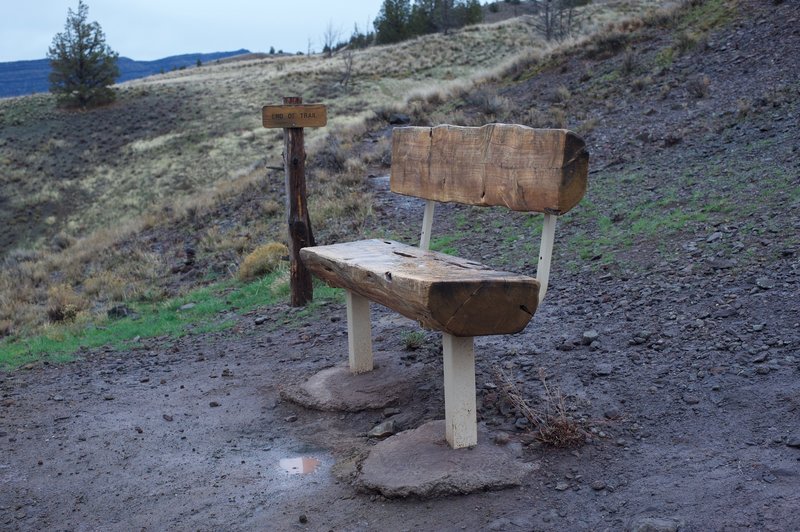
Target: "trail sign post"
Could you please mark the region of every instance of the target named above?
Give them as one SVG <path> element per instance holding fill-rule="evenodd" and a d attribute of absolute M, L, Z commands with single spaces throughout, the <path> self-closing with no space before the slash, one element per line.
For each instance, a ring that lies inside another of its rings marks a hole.
<path fill-rule="evenodd" d="M 304 266 L 300 259 L 300 249 L 315 246 L 312 229 L 308 212 L 305 173 L 304 127 L 324 127 L 327 122 L 327 113 L 324 105 L 303 105 L 301 97 L 285 97 L 282 105 L 267 105 L 262 108 L 262 123 L 265 128 L 282 128 L 284 133 L 284 150 L 283 155 L 286 178 L 286 202 L 290 266 L 291 306 L 303 306 L 313 299 L 313 287 L 311 274 Z"/>

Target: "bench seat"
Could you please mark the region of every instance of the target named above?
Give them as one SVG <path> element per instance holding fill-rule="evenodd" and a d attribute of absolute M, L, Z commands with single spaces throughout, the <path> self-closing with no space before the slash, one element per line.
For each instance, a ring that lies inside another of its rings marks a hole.
<path fill-rule="evenodd" d="M 388 240 L 373 239 L 368 240 L 302 249 L 300 253 L 304 264 L 313 273 L 332 286 L 349 290 L 398 312 L 419 322 L 422 326 L 461 337 L 517 333 L 524 329 L 537 309 L 540 284 L 535 278 L 519 274 L 494 270 L 476 262 Z"/>

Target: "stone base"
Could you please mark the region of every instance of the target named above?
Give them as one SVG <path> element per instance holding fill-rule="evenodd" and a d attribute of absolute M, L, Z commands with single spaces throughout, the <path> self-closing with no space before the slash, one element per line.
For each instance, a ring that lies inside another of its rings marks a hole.
<path fill-rule="evenodd" d="M 288 387 L 280 393 L 283 398 L 309 408 L 327 411 L 338 411 L 355 412 L 372 409 L 380 409 L 406 402 L 414 393 L 414 380 L 421 370 L 418 366 L 404 367 L 388 362 L 377 365 L 373 371 L 359 374 L 352 374 L 347 366 L 336 366 L 322 370 L 300 385 Z"/>
<path fill-rule="evenodd" d="M 472 448 L 452 450 L 445 440 L 445 421 L 428 422 L 416 429 L 405 431 L 375 445 L 362 465 L 361 472 L 358 482 L 362 487 L 379 492 L 386 497 L 405 497 L 411 495 L 423 498 L 501 489 L 520 485 L 527 474 L 538 468 L 538 464 L 522 462 L 511 447 L 494 445 L 485 434 L 479 431 L 478 445 Z"/>

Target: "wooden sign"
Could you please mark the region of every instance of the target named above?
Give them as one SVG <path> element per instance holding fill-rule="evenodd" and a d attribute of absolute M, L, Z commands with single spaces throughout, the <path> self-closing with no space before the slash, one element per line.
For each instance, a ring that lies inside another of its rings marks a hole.
<path fill-rule="evenodd" d="M 313 285 L 311 273 L 303 264 L 300 258 L 301 248 L 316 246 L 308 210 L 305 175 L 305 166 L 306 156 L 304 144 L 304 127 L 324 127 L 327 122 L 326 106 L 319 104 L 303 105 L 301 97 L 284 97 L 282 105 L 267 105 L 262 108 L 262 119 L 264 128 L 282 128 L 284 135 L 284 150 L 283 154 L 286 177 L 286 193 L 288 240 L 290 255 L 290 272 L 291 306 L 302 306 L 313 300 Z"/>
<path fill-rule="evenodd" d="M 319 104 L 310 104 L 306 105 L 267 105 L 262 108 L 262 115 L 263 127 L 268 128 L 291 128 L 322 127 L 327 124 L 327 115 L 326 106 Z"/>

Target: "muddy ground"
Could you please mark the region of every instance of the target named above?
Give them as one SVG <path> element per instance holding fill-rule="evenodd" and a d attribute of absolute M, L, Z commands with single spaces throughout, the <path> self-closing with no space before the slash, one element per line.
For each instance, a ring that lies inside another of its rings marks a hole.
<path fill-rule="evenodd" d="M 800 174 L 798 163 L 798 11 L 795 3 L 742 2 L 741 19 L 709 37 L 708 45 L 675 61 L 676 65 L 644 91 L 606 95 L 615 103 L 596 108 L 601 125 L 588 134 L 595 183 L 637 173 L 632 192 L 607 212 L 624 224 L 624 203 L 657 196 L 664 185 L 708 161 L 709 180 L 695 179 L 689 192 L 712 198 L 743 174 L 757 184 L 760 170 L 788 174 L 789 188 L 743 216 L 727 211 L 655 239 L 581 258 L 563 248 L 577 235 L 568 215 L 562 223 L 548 298 L 521 335 L 477 339 L 479 417 L 484 431 L 518 450 L 518 460 L 537 466 L 518 489 L 431 499 L 387 499 L 357 487 L 358 465 L 375 440 L 365 434 L 378 423 L 392 417 L 401 431 L 443 416 L 440 345 L 436 333 L 427 332 L 420 349 L 406 350 L 407 333 L 418 329 L 412 322 L 374 306 L 374 345 L 379 360 L 400 372 L 421 367 L 414 397 L 390 409 L 355 413 L 316 412 L 282 400 L 280 393 L 321 369 L 347 360 L 344 306 L 332 302 L 305 319 L 286 306 L 237 316 L 235 328 L 212 334 L 142 340 L 134 351 L 91 350 L 72 363 L 35 365 L 0 376 L 0 528 L 12 530 L 292 530 L 800 530 L 800 250 L 797 245 Z M 552 449 L 532 440 L 525 422 L 503 399 L 492 376 L 494 367 L 503 368 L 533 405 L 541 406 L 540 367 L 566 397 L 570 413 L 588 430 L 584 444 L 568 449 Z M 508 244 L 493 220 L 499 216 L 503 227 L 520 221 L 519 216 L 447 206 L 437 212 L 434 233 L 467 233 L 458 246 L 461 254 L 491 263 Z M 389 195 L 384 178 L 373 178 L 377 219 L 411 237 L 421 216 L 421 203 Z M 534 81 L 496 87 L 515 102 L 583 77 L 580 56 Z M 701 72 L 712 79 L 710 95 L 698 100 L 686 94 L 683 83 Z M 314 473 L 292 474 L 281 467 L 281 459 L 304 457 L 321 461 Z M 498 260 L 511 269 L 531 268 L 516 250 Z M 657 54 L 664 35 L 639 44 L 642 56 Z M 737 114 L 738 100 L 746 96 L 751 112 Z M 750 189 L 742 185 L 740 200 L 747 204 Z"/>

